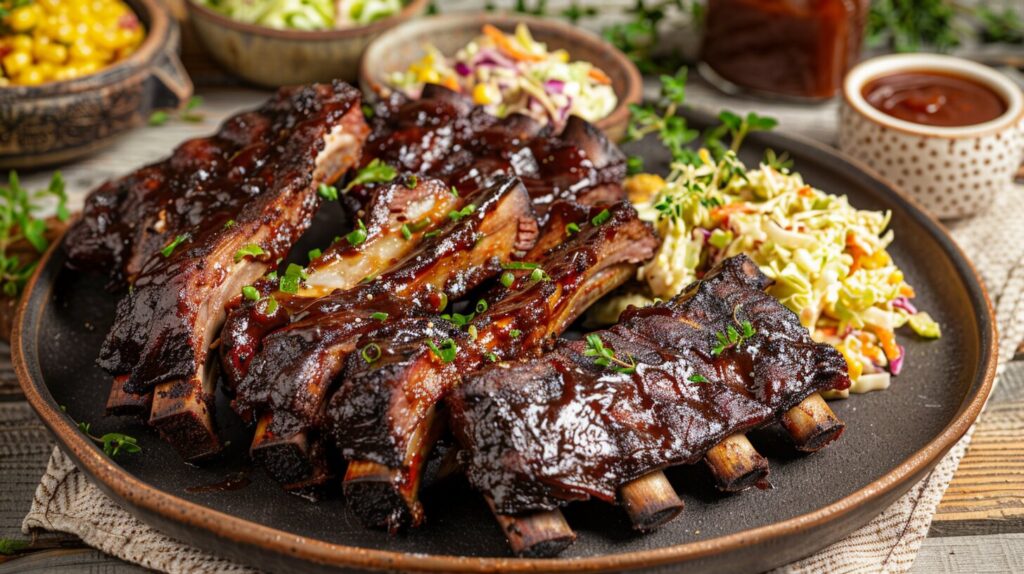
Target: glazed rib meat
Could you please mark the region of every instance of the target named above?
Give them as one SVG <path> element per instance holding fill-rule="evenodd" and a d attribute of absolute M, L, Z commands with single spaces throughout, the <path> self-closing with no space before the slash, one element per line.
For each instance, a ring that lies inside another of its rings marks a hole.
<path fill-rule="evenodd" d="M 590 304 L 634 275 L 637 264 L 651 257 L 657 240 L 628 204 L 622 202 L 608 209 L 557 206 L 535 249 L 515 265 L 512 281 L 493 292 L 489 304 L 480 305 L 466 332 L 444 321 L 433 321 L 431 334 L 421 330 L 422 324 L 394 325 L 364 336 L 359 344 L 382 348 L 381 360 L 371 363 L 349 358 L 343 383 L 331 399 L 327 414 L 327 427 L 341 454 L 352 462 L 346 479 L 348 498 L 365 523 L 391 528 L 418 523 L 422 518 L 415 492 L 420 466 L 444 422 L 436 413 L 442 399 L 461 382 L 461 374 L 475 369 L 489 361 L 520 357 L 535 352 L 550 338 L 562 332 Z M 447 360 L 435 349 L 446 340 L 458 350 Z M 567 237 L 566 222 L 576 223 L 581 231 Z M 383 465 L 391 470 L 389 478 L 367 464 Z M 365 488 L 367 482 L 385 482 L 384 489 Z M 372 479 L 357 474 L 374 474 Z"/>
<path fill-rule="evenodd" d="M 613 502 L 620 486 L 663 467 L 698 462 L 706 451 L 726 437 L 776 420 L 807 397 L 822 390 L 847 388 L 849 381 L 844 358 L 830 345 L 815 343 L 795 315 L 762 290 L 771 283 L 748 257 L 738 256 L 727 260 L 673 301 L 625 312 L 618 325 L 579 341 L 560 341 L 554 350 L 537 360 L 498 364 L 471 375 L 451 397 L 452 429 L 467 451 L 467 475 L 473 486 L 490 496 L 498 513 L 513 514 L 552 508 L 592 496 Z M 628 367 L 600 366 L 588 351 L 598 340 Z M 735 332 L 741 340 L 732 344 L 729 333 Z"/>
<path fill-rule="evenodd" d="M 158 387 L 150 420 L 189 460 L 209 455 L 220 449 L 209 417 L 215 373 L 207 365 L 208 349 L 217 336 L 225 315 L 224 305 L 284 256 L 308 225 L 319 202 L 317 185 L 334 181 L 357 162 L 368 130 L 361 112 L 359 93 L 348 85 L 337 83 L 283 89 L 262 108 L 231 117 L 214 136 L 184 142 L 170 158 L 97 190 L 88 199 L 82 220 L 71 230 L 64 244 L 72 267 L 109 267 L 116 279 L 128 281 L 131 289 L 119 304 L 113 326 L 102 347 L 98 364 L 116 377 L 127 393 L 144 394 Z"/>
<path fill-rule="evenodd" d="M 337 290 L 306 304 L 287 324 L 264 337 L 239 387 L 235 407 L 244 415 L 265 410 L 271 414 L 258 431 L 253 452 L 281 482 L 294 482 L 308 476 L 312 467 L 293 464 L 308 447 L 303 434 L 317 424 L 324 398 L 336 383 L 346 359 L 366 362 L 372 357 L 358 335 L 385 325 L 400 324 L 403 317 L 434 315 L 445 307 L 447 299 L 456 300 L 488 278 L 501 271 L 501 265 L 533 243 L 523 244 L 523 229 L 535 230 L 535 220 L 527 193 L 517 179 L 505 178 L 489 188 L 465 198 L 466 204 L 447 219 L 452 219 L 438 234 L 423 240 L 416 248 L 393 266 L 347 290 Z M 430 319 L 412 320 L 430 332 Z M 287 301 L 277 312 L 293 305 Z"/>
<path fill-rule="evenodd" d="M 562 132 L 557 133 L 526 116 L 515 114 L 498 119 L 463 96 L 438 85 L 427 85 L 420 99 L 410 101 L 399 95 L 377 104 L 372 121 L 373 132 L 366 144 L 363 164 L 377 159 L 405 171 L 439 178 L 463 192 L 486 187 L 499 176 L 514 175 L 521 179 L 529 192 L 539 215 L 543 216 L 548 206 L 561 199 L 588 204 L 610 204 L 626 198 L 621 185 L 626 170 L 624 154 L 596 128 L 578 117 L 570 118 Z M 355 213 L 366 201 L 366 191 L 357 186 L 346 198 L 346 205 Z"/>

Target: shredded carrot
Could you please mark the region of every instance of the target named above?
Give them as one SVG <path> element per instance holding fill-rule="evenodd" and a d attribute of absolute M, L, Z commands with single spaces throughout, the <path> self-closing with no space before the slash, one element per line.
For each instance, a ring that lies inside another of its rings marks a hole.
<path fill-rule="evenodd" d="M 913 298 L 917 295 L 914 290 L 911 286 L 907 285 L 900 286 L 900 295 L 904 296 L 908 298 Z"/>
<path fill-rule="evenodd" d="M 612 84 L 611 78 L 605 73 L 601 70 L 595 67 L 591 67 L 588 73 L 589 77 L 597 82 L 601 84 L 608 85 Z"/>
<path fill-rule="evenodd" d="M 456 79 L 452 76 L 446 76 L 442 82 L 443 86 L 456 92 L 461 92 L 462 90 Z"/>
<path fill-rule="evenodd" d="M 894 333 L 878 327 L 872 327 L 871 329 L 878 338 L 886 357 L 891 361 L 898 359 L 901 353 L 896 343 Z"/>
<path fill-rule="evenodd" d="M 823 326 L 816 329 L 824 336 L 829 337 L 837 335 L 837 328 L 832 326 Z"/>
<path fill-rule="evenodd" d="M 514 59 L 522 61 L 541 61 L 545 58 L 540 55 L 530 53 L 523 50 L 516 46 L 501 30 L 490 24 L 485 24 L 482 30 L 485 35 L 492 39 L 500 50 Z"/>
<path fill-rule="evenodd" d="M 710 212 L 711 219 L 720 219 L 718 218 L 726 219 L 733 214 L 739 212 L 743 212 L 747 209 L 745 204 L 741 202 L 736 202 L 717 207 L 712 208 Z"/>
<path fill-rule="evenodd" d="M 797 191 L 797 194 L 802 197 L 808 198 L 813 196 L 813 192 L 810 186 L 805 185 Z"/>

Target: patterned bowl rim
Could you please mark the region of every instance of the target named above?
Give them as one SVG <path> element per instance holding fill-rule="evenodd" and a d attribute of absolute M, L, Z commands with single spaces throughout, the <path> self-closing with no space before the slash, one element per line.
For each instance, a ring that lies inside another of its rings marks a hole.
<path fill-rule="evenodd" d="M 912 135 L 953 139 L 971 138 L 989 135 L 1014 128 L 1024 116 L 1024 92 L 1006 76 L 990 67 L 958 57 L 934 54 L 892 54 L 869 59 L 858 64 L 845 76 L 843 88 L 843 99 L 846 105 L 862 117 L 883 127 Z M 995 119 L 975 125 L 949 127 L 924 125 L 896 118 L 885 113 L 868 103 L 862 92 L 865 85 L 881 77 L 908 71 L 938 72 L 963 76 L 982 84 L 997 93 L 1007 105 L 1007 110 Z"/>

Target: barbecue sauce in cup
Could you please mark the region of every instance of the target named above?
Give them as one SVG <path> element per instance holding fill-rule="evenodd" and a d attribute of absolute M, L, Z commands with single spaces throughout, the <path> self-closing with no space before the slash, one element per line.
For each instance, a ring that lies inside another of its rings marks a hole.
<path fill-rule="evenodd" d="M 899 119 L 919 124 L 942 127 L 956 127 L 974 125 L 994 120 L 1004 114 L 1008 108 L 1007 103 L 993 90 L 978 82 L 962 76 L 934 71 L 907 71 L 880 77 L 867 83 L 861 93 L 869 104 L 886 114 Z"/>

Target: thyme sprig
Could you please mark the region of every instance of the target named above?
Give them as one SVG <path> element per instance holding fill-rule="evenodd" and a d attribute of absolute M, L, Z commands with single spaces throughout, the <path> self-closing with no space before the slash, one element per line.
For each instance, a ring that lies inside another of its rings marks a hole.
<path fill-rule="evenodd" d="M 719 356 L 726 350 L 732 348 L 738 348 L 755 335 L 756 331 L 750 322 L 745 320 L 740 323 L 740 331 L 733 325 L 728 325 L 725 331 L 716 333 L 717 344 L 712 348 L 712 356 Z"/>
<path fill-rule="evenodd" d="M 598 334 L 591 334 L 586 337 L 587 345 L 583 355 L 590 357 L 595 357 L 595 364 L 604 367 L 609 368 L 619 373 L 626 374 L 631 374 L 635 372 L 637 365 L 634 359 L 631 355 L 627 354 L 622 358 L 617 355 L 614 350 L 606 347 L 604 343 Z"/>
<path fill-rule="evenodd" d="M 106 433 L 100 436 L 93 435 L 91 432 L 91 424 L 87 422 L 77 422 L 77 428 L 91 440 L 101 445 L 103 450 L 108 456 L 115 457 L 122 453 L 131 454 L 141 452 L 142 448 L 134 437 L 121 433 Z M 66 413 L 66 406 L 61 405 L 60 410 Z"/>

